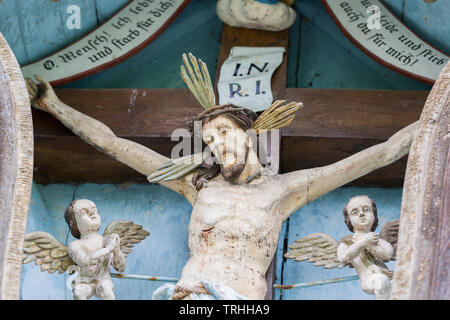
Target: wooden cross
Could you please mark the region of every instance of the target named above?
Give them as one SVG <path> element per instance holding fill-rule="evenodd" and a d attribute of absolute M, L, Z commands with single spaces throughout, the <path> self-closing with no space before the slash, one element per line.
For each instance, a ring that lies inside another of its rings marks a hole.
<path fill-rule="evenodd" d="M 276 161 L 282 173 L 330 164 L 385 140 L 398 130 L 418 120 L 428 94 L 424 91 L 351 90 L 286 88 L 287 56 L 273 75 L 272 88 L 274 99 L 303 102 L 304 106 L 291 125 L 281 130 L 279 152 L 269 150 L 272 161 Z M 61 89 L 56 91 L 61 100 L 80 111 L 104 123 L 112 129 L 117 136 L 131 140 L 146 146 L 157 152 L 169 157 L 172 148 L 177 142 L 170 139 L 173 129 L 186 127 L 186 122 L 202 110 L 188 89 Z M 147 183 L 146 178 L 133 170 L 98 151 L 77 137 L 49 114 L 33 110 L 35 142 L 35 157 L 34 180 L 38 183 L 128 183 Z M 233 46 L 280 46 L 288 49 L 289 31 L 272 32 L 223 26 L 217 72 L 228 55 Z M 352 185 L 368 186 L 401 187 L 403 181 L 407 157 L 357 180 Z M 267 273 L 268 287 L 272 288 L 275 267 L 273 262 Z M 265 298 L 273 298 L 271 289 Z"/>

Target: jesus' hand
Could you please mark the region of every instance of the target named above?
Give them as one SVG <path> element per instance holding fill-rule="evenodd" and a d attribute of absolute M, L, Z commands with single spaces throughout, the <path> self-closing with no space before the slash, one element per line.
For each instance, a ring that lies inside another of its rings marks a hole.
<path fill-rule="evenodd" d="M 39 76 L 37 74 L 35 77 L 39 84 L 37 84 L 30 78 L 26 78 L 26 84 L 30 99 L 31 106 L 43 111 L 48 112 L 48 107 L 47 109 L 46 104 L 53 100 L 54 101 L 58 101 L 58 98 L 49 82 L 48 82 Z"/>

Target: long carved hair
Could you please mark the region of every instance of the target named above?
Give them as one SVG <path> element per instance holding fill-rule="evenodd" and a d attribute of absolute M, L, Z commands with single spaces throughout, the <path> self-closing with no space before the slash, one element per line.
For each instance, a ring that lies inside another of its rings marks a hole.
<path fill-rule="evenodd" d="M 194 128 L 195 122 L 200 121 L 202 125 L 220 116 L 224 116 L 231 121 L 237 126 L 243 130 L 246 131 L 252 127 L 253 123 L 258 117 L 256 113 L 246 108 L 235 106 L 231 104 L 227 104 L 225 105 L 215 106 L 204 111 L 192 119 L 188 126 L 190 133 L 195 135 Z M 198 191 L 200 190 L 205 182 L 210 180 L 220 173 L 220 165 L 215 161 L 208 161 L 208 159 L 203 162 L 202 167 L 193 177 L 192 182 Z M 266 157 L 265 150 L 260 149 L 263 151 L 258 153 L 264 158 L 259 160 L 264 164 L 266 161 Z M 260 150 L 259 142 L 257 142 L 257 150 Z M 204 142 L 202 149 L 203 149 L 207 146 Z"/>
<path fill-rule="evenodd" d="M 65 220 L 69 227 L 69 229 L 73 237 L 80 239 L 80 232 L 77 225 L 75 217 L 75 212 L 74 214 L 73 208 L 77 200 L 73 200 L 66 209 L 65 212 L 64 216 Z"/>
<path fill-rule="evenodd" d="M 353 199 L 357 197 L 362 197 L 360 196 L 355 196 L 350 199 L 344 208 L 343 212 L 346 225 L 351 232 L 355 232 L 349 216 L 348 211 L 348 206 L 352 199 Z M 372 233 L 376 229 L 378 225 L 377 208 L 375 202 L 371 198 L 366 195 L 361 196 L 366 197 L 371 203 L 372 209 L 374 216 L 374 221 L 372 226 L 371 229 Z"/>

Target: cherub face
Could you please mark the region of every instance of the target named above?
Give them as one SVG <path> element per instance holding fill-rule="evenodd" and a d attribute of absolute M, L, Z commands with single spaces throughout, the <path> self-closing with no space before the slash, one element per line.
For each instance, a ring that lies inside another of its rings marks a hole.
<path fill-rule="evenodd" d="M 99 228 L 101 223 L 101 219 L 97 212 L 97 208 L 93 202 L 88 200 L 77 200 L 73 206 L 73 210 L 78 228 L 81 234 L 88 232 L 97 231 Z"/>
<path fill-rule="evenodd" d="M 250 140 L 246 133 L 231 120 L 223 116 L 220 116 L 207 122 L 203 126 L 203 139 L 213 153 L 215 155 L 221 166 L 221 174 L 228 180 L 233 180 L 239 177 L 245 166 L 249 149 Z"/>
<path fill-rule="evenodd" d="M 347 207 L 347 211 L 350 219 L 350 221 L 353 227 L 354 231 L 359 230 L 357 231 L 369 232 L 373 225 L 375 218 L 372 207 L 372 204 L 369 198 L 365 197 L 354 197 L 349 203 Z"/>

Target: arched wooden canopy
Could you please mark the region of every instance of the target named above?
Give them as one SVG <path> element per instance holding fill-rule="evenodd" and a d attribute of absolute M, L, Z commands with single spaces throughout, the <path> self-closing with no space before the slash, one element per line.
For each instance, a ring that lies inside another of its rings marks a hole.
<path fill-rule="evenodd" d="M 32 123 L 29 99 L 23 77 L 16 59 L 6 41 L 0 32 L 0 300 L 19 298 L 22 249 L 30 200 L 33 166 L 33 146 Z"/>
<path fill-rule="evenodd" d="M 392 299 L 450 299 L 450 285 L 448 268 L 450 261 L 450 245 L 449 240 L 450 218 L 450 63 L 448 63 L 433 87 L 421 115 L 419 128 L 410 150 L 404 184 L 399 238 L 397 256 L 397 261 L 392 292 Z"/>

